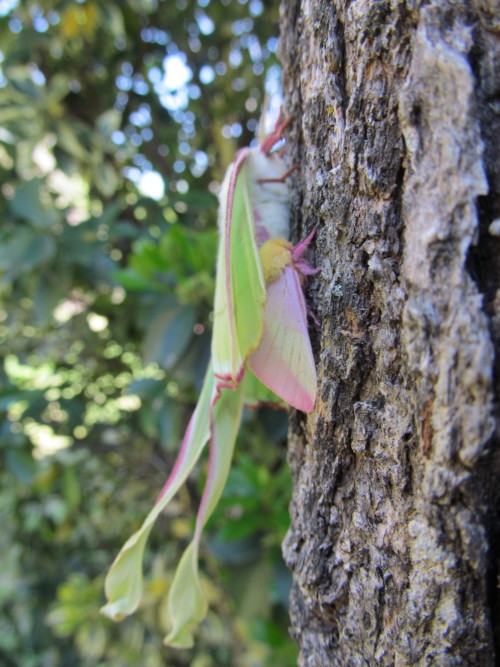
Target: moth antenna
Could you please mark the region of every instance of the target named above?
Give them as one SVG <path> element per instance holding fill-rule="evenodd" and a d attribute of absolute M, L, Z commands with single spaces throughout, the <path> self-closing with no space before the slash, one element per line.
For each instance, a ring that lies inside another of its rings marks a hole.
<path fill-rule="evenodd" d="M 258 139 L 260 145 L 265 141 L 266 137 L 266 133 L 265 124 L 268 107 L 268 97 L 267 93 L 264 93 L 264 97 L 261 114 L 259 122 L 258 131 Z"/>
<path fill-rule="evenodd" d="M 277 119 L 275 123 L 274 131 L 277 131 L 285 119 L 285 115 L 284 113 L 283 106 L 280 106 L 279 114 Z"/>

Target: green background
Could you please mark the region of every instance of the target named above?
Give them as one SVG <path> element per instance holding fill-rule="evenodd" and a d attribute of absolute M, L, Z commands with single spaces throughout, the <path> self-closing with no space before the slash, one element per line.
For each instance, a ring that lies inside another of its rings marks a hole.
<path fill-rule="evenodd" d="M 142 522 L 171 468 L 203 378 L 209 353 L 216 245 L 216 189 L 236 149 L 254 138 L 265 89 L 272 95 L 279 91 L 280 70 L 276 60 L 278 2 L 224 0 L 34 1 L 0 0 L 0 413 L 0 554 L 0 663 L 8 667 L 99 665 L 112 667 L 295 665 L 296 650 L 288 635 L 287 607 L 290 576 L 281 559 L 280 545 L 288 526 L 289 475 L 285 460 L 286 415 L 268 409 L 245 415 L 232 472 L 219 509 L 207 529 L 200 563 L 211 607 L 192 651 L 177 652 L 161 646 L 166 627 L 165 595 L 179 558 L 190 537 L 206 469 L 204 461 L 154 529 L 147 551 L 144 601 L 136 615 L 117 625 L 100 615 L 104 574 L 124 541 Z"/>

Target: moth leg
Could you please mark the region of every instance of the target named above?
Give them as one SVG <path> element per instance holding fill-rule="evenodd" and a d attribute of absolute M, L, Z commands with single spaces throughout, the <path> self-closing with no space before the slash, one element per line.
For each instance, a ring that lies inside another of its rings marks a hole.
<path fill-rule="evenodd" d="M 320 327 L 320 323 L 313 311 L 310 307 L 307 307 L 307 314 L 312 320 L 316 326 L 317 327 L 319 328 Z"/>
<path fill-rule="evenodd" d="M 292 258 L 295 263 L 300 258 L 305 251 L 309 245 L 316 232 L 316 229 L 313 229 L 308 236 L 297 244 L 293 249 L 292 254 Z"/>
<path fill-rule="evenodd" d="M 291 121 L 291 117 L 287 118 L 281 122 L 281 112 L 274 129 L 271 131 L 263 141 L 260 147 L 265 154 L 269 154 L 272 149 L 283 137 L 284 131 L 285 129 Z"/>
<path fill-rule="evenodd" d="M 301 275 L 301 276 L 313 275 L 319 273 L 321 269 L 312 267 L 305 261 L 301 257 L 309 245 L 316 231 L 314 228 L 311 233 L 303 240 L 301 241 L 291 249 L 292 253 L 292 259 L 294 266 Z"/>
<path fill-rule="evenodd" d="M 288 169 L 282 176 L 278 178 L 260 179 L 257 181 L 259 184 L 268 183 L 282 183 L 288 178 L 291 173 L 297 169 L 298 169 L 298 165 L 294 165 Z"/>

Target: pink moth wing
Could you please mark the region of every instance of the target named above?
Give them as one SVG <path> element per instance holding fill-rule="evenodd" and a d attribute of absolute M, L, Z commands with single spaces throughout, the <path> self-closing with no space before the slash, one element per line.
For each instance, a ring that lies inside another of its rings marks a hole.
<path fill-rule="evenodd" d="M 250 354 L 247 364 L 251 371 L 269 388 L 287 403 L 304 412 L 311 412 L 314 406 L 316 395 L 316 371 L 308 331 L 306 306 L 298 272 L 291 263 L 285 268 L 277 279 L 267 284 L 263 334 L 259 346 Z"/>

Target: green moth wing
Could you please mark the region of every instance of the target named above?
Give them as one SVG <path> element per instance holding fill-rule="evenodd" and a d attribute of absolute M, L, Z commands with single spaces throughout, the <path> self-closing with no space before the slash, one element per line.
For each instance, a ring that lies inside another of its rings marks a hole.
<path fill-rule="evenodd" d="M 248 158 L 251 149 L 244 149 L 239 152 L 227 172 L 221 188 L 220 198 L 219 227 L 220 238 L 218 255 L 214 310 L 214 325 L 212 343 L 212 359 L 215 376 L 232 387 L 241 380 L 245 362 L 250 352 L 258 346 L 262 334 L 264 305 L 266 298 L 265 285 L 257 246 Z"/>
<path fill-rule="evenodd" d="M 137 609 L 142 595 L 142 560 L 147 539 L 157 518 L 188 477 L 210 436 L 212 401 L 214 393 L 214 378 L 211 365 L 209 365 L 202 390 L 194 413 L 188 425 L 177 461 L 153 508 L 147 516 L 140 529 L 129 538 L 114 561 L 107 575 L 105 583 L 105 591 L 108 602 L 101 610 L 103 614 L 114 620 L 118 621 L 131 614 Z"/>

